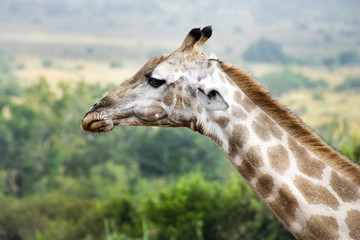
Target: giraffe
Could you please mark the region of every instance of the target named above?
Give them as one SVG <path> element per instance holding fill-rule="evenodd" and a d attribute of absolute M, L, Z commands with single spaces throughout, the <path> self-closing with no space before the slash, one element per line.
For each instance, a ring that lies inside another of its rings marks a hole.
<path fill-rule="evenodd" d="M 290 232 L 298 239 L 360 239 L 360 168 L 327 145 L 288 110 L 271 97 L 268 93 L 247 74 L 241 70 L 218 60 L 214 53 L 208 58 L 202 50 L 202 46 L 212 35 L 211 25 L 201 29 L 196 27 L 190 31 L 179 48 L 169 55 L 161 54 L 151 59 L 131 78 L 121 84 L 92 107 L 85 115 L 80 125 L 84 131 L 95 132 L 107 132 L 119 125 L 174 127 L 185 127 L 209 137 L 223 150 L 239 173 Z"/>

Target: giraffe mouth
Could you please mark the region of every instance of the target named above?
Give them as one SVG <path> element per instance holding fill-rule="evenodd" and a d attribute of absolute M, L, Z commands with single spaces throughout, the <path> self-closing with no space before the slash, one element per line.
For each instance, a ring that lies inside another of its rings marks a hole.
<path fill-rule="evenodd" d="M 95 116 L 91 115 L 86 115 L 83 119 L 81 123 L 81 127 L 83 131 L 90 132 L 108 132 L 112 130 L 115 126 L 114 121 L 110 119 L 98 119 L 93 117 Z"/>
<path fill-rule="evenodd" d="M 118 126 L 153 126 L 170 127 L 174 127 L 166 120 L 167 114 L 163 113 L 164 114 L 156 114 L 151 117 L 149 115 L 137 113 L 135 110 L 131 113 L 127 112 L 127 114 L 123 113 L 113 117 L 105 116 L 105 114 L 101 112 L 88 112 L 84 117 L 81 123 L 81 129 L 86 132 L 104 133 L 112 130 Z"/>

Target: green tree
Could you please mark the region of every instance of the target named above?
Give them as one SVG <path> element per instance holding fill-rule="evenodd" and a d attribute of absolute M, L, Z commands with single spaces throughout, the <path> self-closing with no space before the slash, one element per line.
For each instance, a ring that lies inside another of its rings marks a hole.
<path fill-rule="evenodd" d="M 335 89 L 335 91 L 340 91 L 338 92 L 345 91 L 353 91 L 360 92 L 360 76 L 348 76 L 343 83 L 339 84 Z"/>
<path fill-rule="evenodd" d="M 281 45 L 277 43 L 267 39 L 262 38 L 256 42 L 252 44 L 245 50 L 243 54 L 243 58 L 245 61 L 256 62 L 280 63 L 284 62 L 285 56 L 282 50 Z"/>
<path fill-rule="evenodd" d="M 355 51 L 346 51 L 344 52 L 340 52 L 338 56 L 338 61 L 340 65 L 356 65 L 360 63 L 360 55 Z"/>
<path fill-rule="evenodd" d="M 182 174 L 195 169 L 202 169 L 210 179 L 216 176 L 214 170 L 218 166 L 223 166 L 229 162 L 219 148 L 210 139 L 183 128 L 172 129 L 158 128 L 152 128 L 144 127 L 136 129 L 132 127 L 121 127 L 127 140 L 122 144 L 126 144 L 126 148 L 130 150 L 130 158 L 138 163 L 142 172 L 148 176 L 164 176 L 174 174 Z"/>
<path fill-rule="evenodd" d="M 15 58 L 11 55 L 0 49 L 0 98 L 7 98 L 10 96 L 19 96 L 21 93 L 21 89 L 18 83 L 18 81 L 15 75 L 14 74 L 15 62 Z"/>
<path fill-rule="evenodd" d="M 331 70 L 334 69 L 338 62 L 336 58 L 332 57 L 325 57 L 327 58 L 323 58 L 322 62 L 327 68 Z"/>
<path fill-rule="evenodd" d="M 259 82 L 269 89 L 274 95 L 279 96 L 285 93 L 301 88 L 307 88 L 312 89 L 317 87 L 322 88 L 327 88 L 328 86 L 327 82 L 323 80 L 311 80 L 303 75 L 299 73 L 294 72 L 289 69 L 285 69 L 284 71 L 280 72 L 272 72 L 265 75 L 259 79 Z"/>
<path fill-rule="evenodd" d="M 343 144 L 341 148 L 341 152 L 345 155 L 350 159 L 360 165 L 360 138 L 356 135 L 354 135 L 350 143 Z"/>
<path fill-rule="evenodd" d="M 155 239 L 221 239 L 227 240 L 238 239 L 291 239 L 292 237 L 276 219 L 272 213 L 265 207 L 246 183 L 234 178 L 228 186 L 222 186 L 217 182 L 208 182 L 198 173 L 194 173 L 183 177 L 172 187 L 161 191 L 158 198 L 149 200 L 145 212 L 153 223 L 157 233 Z"/>
<path fill-rule="evenodd" d="M 12 194 L 19 195 L 23 195 L 25 191 L 32 191 L 35 187 L 33 184 L 39 176 L 41 169 L 43 159 L 42 154 L 42 149 L 40 145 L 36 145 L 35 142 L 40 137 L 38 131 L 41 127 L 41 116 L 26 105 L 16 105 L 9 102 L 6 105 L 10 112 L 10 116 L 0 115 L 0 127 L 1 131 L 0 138 L 0 147 L 1 157 L 0 166 L 6 173 L 6 181 L 7 183 L 6 192 Z"/>

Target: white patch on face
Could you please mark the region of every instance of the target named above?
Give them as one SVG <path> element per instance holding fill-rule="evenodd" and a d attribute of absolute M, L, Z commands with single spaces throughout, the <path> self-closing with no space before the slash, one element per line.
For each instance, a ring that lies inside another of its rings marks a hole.
<path fill-rule="evenodd" d="M 152 77 L 159 79 L 166 80 L 167 83 L 172 83 L 178 80 L 180 78 L 176 76 L 175 71 L 175 66 L 172 64 L 167 63 L 169 62 L 163 62 L 160 64 L 153 70 Z"/>

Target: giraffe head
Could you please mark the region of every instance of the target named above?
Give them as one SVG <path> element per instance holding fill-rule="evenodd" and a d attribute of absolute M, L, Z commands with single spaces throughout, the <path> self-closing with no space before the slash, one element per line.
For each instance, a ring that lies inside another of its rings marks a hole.
<path fill-rule="evenodd" d="M 212 75 L 219 69 L 219 62 L 216 58 L 208 58 L 202 50 L 202 46 L 210 37 L 213 29 L 209 26 L 202 29 L 196 28 L 191 30 L 184 40 L 181 46 L 170 55 L 158 55 L 149 61 L 131 78 L 124 82 L 88 110 L 82 121 L 81 126 L 84 131 L 99 132 L 105 132 L 110 131 L 115 127 L 120 125 L 145 126 L 188 127 L 195 131 L 199 127 L 197 114 L 205 108 L 209 111 L 216 111 L 228 109 L 228 104 L 224 98 L 224 90 Z"/>

